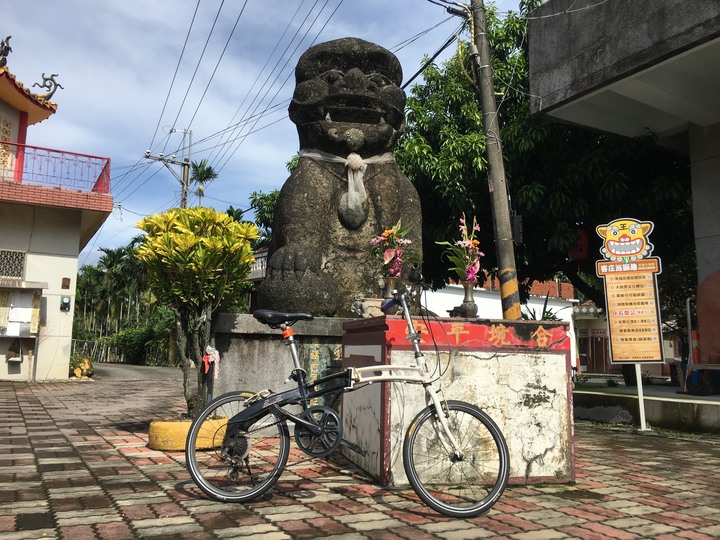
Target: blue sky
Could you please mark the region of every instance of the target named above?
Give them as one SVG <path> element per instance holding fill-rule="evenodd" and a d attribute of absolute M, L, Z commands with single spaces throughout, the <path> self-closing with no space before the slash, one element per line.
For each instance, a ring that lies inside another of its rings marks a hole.
<path fill-rule="evenodd" d="M 51 118 L 28 129 L 28 144 L 111 158 L 114 211 L 80 256 L 79 265 L 97 263 L 99 247 L 121 247 L 140 231 L 134 227 L 140 218 L 179 205 L 180 183 L 162 164 L 144 159 L 145 150 L 181 155 L 184 129 L 192 131 L 192 161 L 208 160 L 220 176 L 206 188 L 203 204 L 223 211 L 232 206 L 246 209 L 250 192 L 279 190 L 288 175 L 284 164 L 299 150 L 295 128 L 287 117 L 287 105 L 293 90 L 293 72 L 297 59 L 311 44 L 352 35 L 392 49 L 401 61 L 406 80 L 420 68 L 424 56 L 434 54 L 460 26 L 460 19 L 448 15 L 443 8 L 426 0 L 304 0 L 269 2 L 262 0 L 126 0 L 119 2 L 80 0 L 35 0 L 3 4 L 0 34 L 12 37 L 8 68 L 29 89 L 46 74 L 58 74 L 57 80 L 63 87 L 52 97 L 59 110 Z M 500 11 L 518 10 L 518 0 L 495 0 Z M 189 205 L 197 204 L 197 196 L 190 194 Z"/>

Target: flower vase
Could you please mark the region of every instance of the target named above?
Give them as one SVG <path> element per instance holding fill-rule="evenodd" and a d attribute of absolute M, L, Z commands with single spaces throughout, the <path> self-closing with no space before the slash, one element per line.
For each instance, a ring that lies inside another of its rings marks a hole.
<path fill-rule="evenodd" d="M 477 282 L 463 280 L 461 283 L 464 289 L 464 296 L 462 304 L 449 311 L 451 317 L 475 318 L 478 312 L 478 307 L 474 300 L 474 288 Z"/>
<path fill-rule="evenodd" d="M 393 298 L 393 290 L 395 290 L 398 279 L 398 277 L 394 276 L 390 276 L 388 277 L 384 277 L 384 288 L 383 299 L 387 300 Z"/>
<path fill-rule="evenodd" d="M 465 317 L 473 317 L 477 316 L 478 311 L 478 307 L 474 300 L 474 288 L 477 282 L 473 281 L 467 281 L 463 280 L 462 283 L 464 290 L 464 297 L 463 302 L 461 306 L 465 312 Z"/>

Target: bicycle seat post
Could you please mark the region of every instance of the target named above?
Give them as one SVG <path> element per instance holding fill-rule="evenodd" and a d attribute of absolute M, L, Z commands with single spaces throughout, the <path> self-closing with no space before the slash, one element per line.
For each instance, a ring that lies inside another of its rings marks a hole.
<path fill-rule="evenodd" d="M 293 372 L 299 370 L 304 371 L 301 365 L 298 349 L 297 343 L 294 337 L 294 331 L 291 327 L 286 324 L 281 324 L 280 327 L 285 345 L 289 346 L 293 362 L 294 368 Z"/>

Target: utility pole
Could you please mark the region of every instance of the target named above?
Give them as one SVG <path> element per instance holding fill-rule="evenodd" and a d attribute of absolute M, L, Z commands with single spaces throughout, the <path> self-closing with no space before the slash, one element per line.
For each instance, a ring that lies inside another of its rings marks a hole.
<path fill-rule="evenodd" d="M 144 156 L 145 158 L 163 163 L 170 172 L 174 175 L 181 185 L 181 191 L 180 208 L 187 208 L 187 194 L 189 186 L 190 178 L 191 159 L 190 158 L 192 146 L 192 131 L 187 130 L 183 130 L 183 141 L 182 145 L 184 157 L 180 160 L 176 159 L 176 155 L 166 156 L 162 152 L 156 155 L 152 155 L 150 150 L 146 150 Z M 181 169 L 180 175 L 169 165 L 180 165 Z M 189 143 L 186 147 L 185 142 L 186 135 L 189 137 Z M 173 128 L 172 132 L 178 131 Z M 187 156 L 185 154 L 187 148 Z"/>
<path fill-rule="evenodd" d="M 480 94 L 480 103 L 483 114 L 483 125 L 486 138 L 486 155 L 489 167 L 489 188 L 492 210 L 503 315 L 504 319 L 516 320 L 522 318 L 514 250 L 509 201 L 504 167 L 499 125 L 495 97 L 491 56 L 487 37 L 485 8 L 483 0 L 472 0 L 472 17 L 474 33 L 471 45 L 471 53 L 476 71 Z"/>

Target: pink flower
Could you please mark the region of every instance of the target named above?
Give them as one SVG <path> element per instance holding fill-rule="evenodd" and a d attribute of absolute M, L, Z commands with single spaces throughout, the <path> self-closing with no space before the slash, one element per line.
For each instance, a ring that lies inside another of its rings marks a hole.
<path fill-rule="evenodd" d="M 476 233 L 480 231 L 480 228 L 475 217 L 473 219 L 472 228 L 469 227 L 464 213 L 459 219 L 459 230 L 461 234 L 461 238 L 453 242 L 442 241 L 436 243 L 446 246 L 444 254 L 447 257 L 451 264 L 450 270 L 454 272 L 460 280 L 477 281 L 479 273 L 481 276 L 480 259 L 485 255 L 479 249 L 479 241 L 476 237 Z"/>
<path fill-rule="evenodd" d="M 380 264 L 380 272 L 383 277 L 393 276 L 398 277 L 402 276 L 403 267 L 402 269 L 404 250 L 406 256 L 412 257 L 413 251 L 410 245 L 412 241 L 404 237 L 409 232 L 409 228 L 403 228 L 399 220 L 396 225 L 391 228 L 384 230 L 382 234 L 374 237 L 370 240 L 372 254 Z"/>
<path fill-rule="evenodd" d="M 480 264 L 478 259 L 474 259 L 476 260 L 470 265 L 466 266 L 466 275 L 465 279 L 468 281 L 477 281 L 477 274 L 480 269 Z"/>

